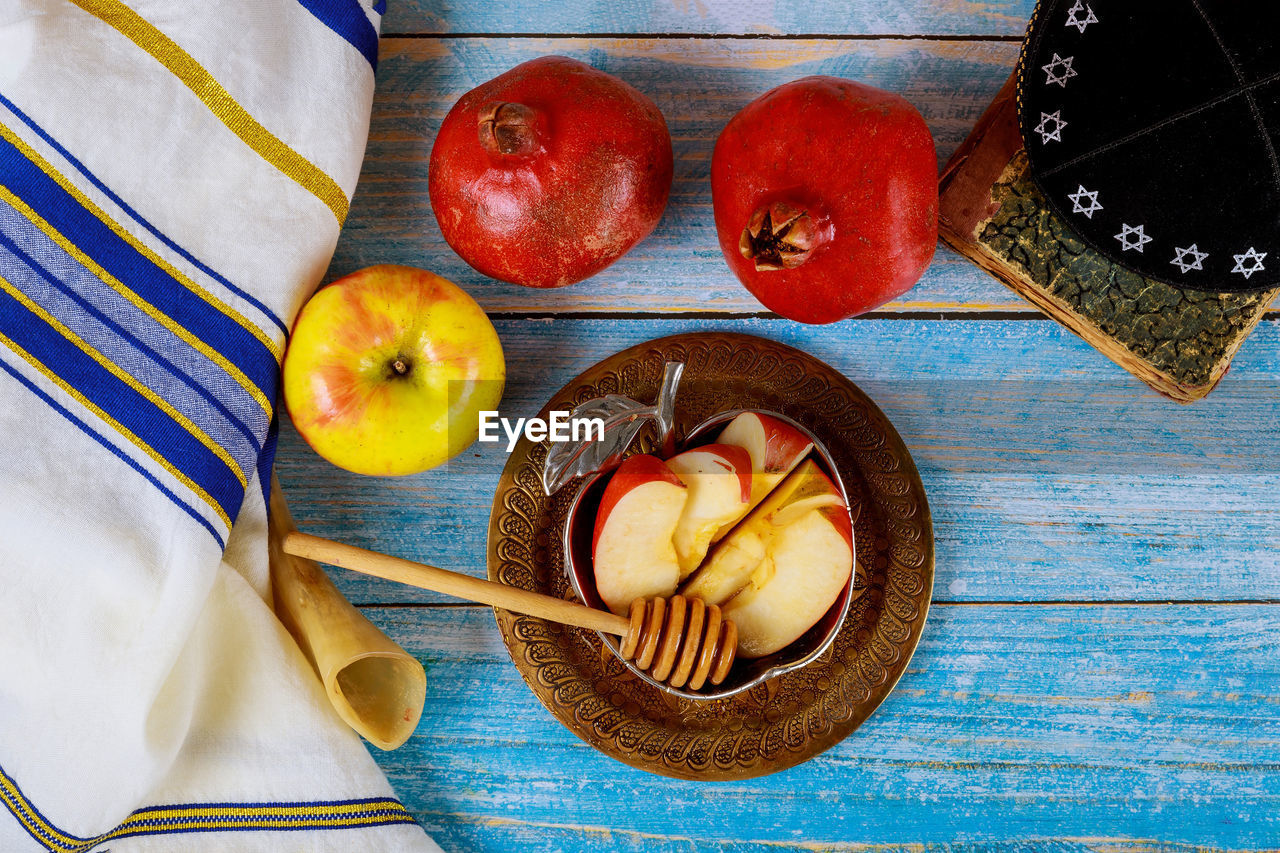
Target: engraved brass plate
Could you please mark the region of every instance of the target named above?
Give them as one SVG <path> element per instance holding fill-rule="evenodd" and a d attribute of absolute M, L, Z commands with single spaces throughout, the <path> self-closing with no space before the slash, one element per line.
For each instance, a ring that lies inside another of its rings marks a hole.
<path fill-rule="evenodd" d="M 666 361 L 686 364 L 677 399 L 675 425 L 677 440 L 711 415 L 734 408 L 779 411 L 804 425 L 827 444 L 853 501 L 861 505 L 854 531 L 858 559 L 870 574 L 867 591 L 855 601 L 833 646 L 812 664 L 725 699 L 698 701 L 668 695 L 629 673 L 592 632 L 495 609 L 500 632 L 518 670 L 545 707 L 572 732 L 606 754 L 640 769 L 673 777 L 703 780 L 742 779 L 780 771 L 813 757 L 848 736 L 883 702 L 905 669 L 923 629 L 931 597 L 934 567 L 933 529 L 924 488 L 909 452 L 887 418 L 861 390 L 827 364 L 786 345 L 747 335 L 713 332 L 672 336 L 629 348 L 590 368 L 553 396 L 540 416 L 610 393 L 651 401 L 656 395 Z M 548 445 L 522 439 L 511 455 L 497 486 L 488 533 L 488 575 L 492 580 L 569 599 L 575 598 L 564 570 L 563 530 L 576 483 L 547 498 L 540 479 Z M 635 444 L 642 453 L 655 449 L 656 437 L 647 429 Z"/>

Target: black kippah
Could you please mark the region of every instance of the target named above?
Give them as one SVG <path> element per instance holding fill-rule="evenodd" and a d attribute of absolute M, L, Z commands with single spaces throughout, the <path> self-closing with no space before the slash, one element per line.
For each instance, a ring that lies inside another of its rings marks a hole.
<path fill-rule="evenodd" d="M 1019 120 L 1032 175 L 1054 210 L 1102 255 L 1149 278 L 1207 291 L 1254 291 L 1280 286 L 1280 74 L 1280 3 L 1275 0 L 1040 0 L 1025 41 L 1018 71 Z"/>

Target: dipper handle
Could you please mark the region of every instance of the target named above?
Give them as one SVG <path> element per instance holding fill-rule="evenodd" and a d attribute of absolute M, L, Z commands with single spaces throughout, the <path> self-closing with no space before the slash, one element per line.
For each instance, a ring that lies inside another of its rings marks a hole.
<path fill-rule="evenodd" d="M 364 574 L 558 622 L 612 634 L 625 635 L 631 626 L 629 620 L 613 614 L 545 595 L 329 540 L 299 532 L 293 532 L 284 537 L 284 552 Z"/>
<path fill-rule="evenodd" d="M 281 543 L 283 552 L 377 577 L 553 621 L 622 637 L 621 654 L 657 680 L 676 688 L 698 689 L 707 680 L 719 684 L 729 672 L 736 652 L 737 632 L 732 622 L 722 618 L 719 607 L 679 596 L 633 601 L 628 618 L 549 596 L 294 531 L 287 534 Z"/>

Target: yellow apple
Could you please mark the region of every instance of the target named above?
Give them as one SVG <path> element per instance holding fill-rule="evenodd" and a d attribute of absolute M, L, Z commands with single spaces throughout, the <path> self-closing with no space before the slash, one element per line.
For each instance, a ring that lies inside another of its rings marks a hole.
<path fill-rule="evenodd" d="M 287 411 L 299 434 L 325 459 L 346 470 L 369 475 L 406 475 L 436 467 L 466 449 L 477 438 L 480 411 L 497 409 L 506 376 L 501 344 L 489 319 L 473 299 L 453 283 L 430 272 L 405 266 L 381 265 L 357 271 L 322 288 L 300 309 L 283 364 L 283 391 Z"/>

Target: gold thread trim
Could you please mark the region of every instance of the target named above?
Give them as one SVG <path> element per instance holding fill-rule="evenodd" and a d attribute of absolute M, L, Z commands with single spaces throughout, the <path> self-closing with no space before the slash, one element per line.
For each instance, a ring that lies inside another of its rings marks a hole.
<path fill-rule="evenodd" d="M 229 453 L 200 427 L 149 388 L 121 368 L 0 275 L 0 288 L 45 322 L 110 373 L 161 410 L 220 459 L 234 475 L 242 488 L 247 488 L 247 476 Z"/>
<path fill-rule="evenodd" d="M 116 222 L 37 152 L 28 145 L 1 121 L 0 136 L 12 144 L 30 161 L 76 199 L 81 205 L 118 236 L 197 296 L 249 332 L 270 351 L 278 363 L 282 357 L 282 348 L 260 328 L 177 269 Z"/>
<path fill-rule="evenodd" d="M 264 159 L 321 200 L 342 225 L 349 209 L 349 203 L 344 192 L 333 179 L 265 128 L 242 107 L 209 72 L 175 42 L 149 22 L 118 0 L 71 0 L 74 4 L 118 31 L 159 62 L 199 98 L 216 118 Z"/>
<path fill-rule="evenodd" d="M 314 804 L 295 806 L 249 806 L 185 807 L 179 806 L 141 810 L 130 815 L 116 828 L 95 838 L 83 839 L 65 833 L 43 819 L 11 780 L 0 770 L 0 794 L 9 810 L 39 842 L 49 849 L 61 848 L 69 853 L 79 853 L 107 841 L 124 836 L 165 834 L 177 831 L 235 829 L 326 829 L 409 823 L 413 820 L 402 803 L 388 799 L 360 803 Z M 370 815 L 370 811 L 384 811 L 392 814 Z M 290 815 L 304 820 L 289 819 Z"/>
<path fill-rule="evenodd" d="M 160 310 L 144 300 L 137 294 L 105 270 L 5 186 L 0 183 L 0 199 L 11 205 L 78 262 L 128 301 L 182 340 L 215 363 L 236 381 L 261 407 L 270 420 L 273 406 L 264 393 L 235 365 L 224 356 Z"/>
<path fill-rule="evenodd" d="M 124 437 L 205 502 L 217 515 L 227 528 L 231 528 L 231 520 L 219 504 L 202 488 L 134 433 L 103 410 L 11 339 L 0 332 L 0 343 L 7 347 L 31 366 Z"/>

